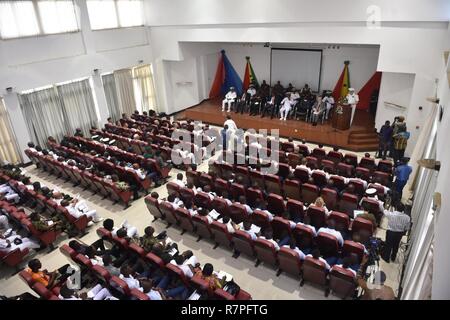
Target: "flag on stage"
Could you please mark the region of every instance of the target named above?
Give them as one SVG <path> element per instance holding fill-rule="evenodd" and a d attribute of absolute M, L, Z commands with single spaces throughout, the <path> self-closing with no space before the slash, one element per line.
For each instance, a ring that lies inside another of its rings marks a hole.
<path fill-rule="evenodd" d="M 348 67 L 349 63 L 349 61 L 345 61 L 344 64 L 345 65 L 340 77 L 334 89 L 332 94 L 335 100 L 337 101 L 341 98 L 345 98 L 346 97 L 348 93 L 348 89 L 350 88 L 349 71 Z"/>
<path fill-rule="evenodd" d="M 209 94 L 209 98 L 215 98 L 220 97 L 225 95 L 228 91 L 230 87 L 234 87 L 239 97 L 242 93 L 242 81 L 229 60 L 225 54 L 225 50 L 221 50 L 221 54 L 217 68 L 215 77 Z"/>
<path fill-rule="evenodd" d="M 245 72 L 244 77 L 243 87 L 243 91 L 245 91 L 249 88 L 250 84 L 253 84 L 257 90 L 259 88 L 259 84 L 251 64 L 250 61 L 250 57 L 248 56 L 247 55 L 246 60 L 247 60 Z"/>
<path fill-rule="evenodd" d="M 357 109 L 369 109 L 371 96 L 372 96 L 375 91 L 379 91 L 380 85 L 381 84 L 382 72 L 375 72 L 373 75 L 361 89 L 358 93 L 359 98 L 359 102 L 357 106 Z"/>

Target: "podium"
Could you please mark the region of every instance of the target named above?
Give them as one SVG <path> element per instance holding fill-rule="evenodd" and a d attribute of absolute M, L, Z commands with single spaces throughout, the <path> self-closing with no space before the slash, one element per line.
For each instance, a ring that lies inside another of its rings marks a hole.
<path fill-rule="evenodd" d="M 337 105 L 333 113 L 332 123 L 332 127 L 335 129 L 342 130 L 346 130 L 350 128 L 350 122 L 352 109 L 350 105 L 348 104 L 337 104 Z"/>

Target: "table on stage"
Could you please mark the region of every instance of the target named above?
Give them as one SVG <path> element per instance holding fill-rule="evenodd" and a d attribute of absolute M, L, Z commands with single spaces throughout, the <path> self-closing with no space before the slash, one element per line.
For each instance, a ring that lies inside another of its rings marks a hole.
<path fill-rule="evenodd" d="M 332 120 L 332 127 L 339 130 L 346 130 L 350 128 L 350 122 L 352 109 L 350 104 L 337 104 L 336 108 L 334 110 Z"/>

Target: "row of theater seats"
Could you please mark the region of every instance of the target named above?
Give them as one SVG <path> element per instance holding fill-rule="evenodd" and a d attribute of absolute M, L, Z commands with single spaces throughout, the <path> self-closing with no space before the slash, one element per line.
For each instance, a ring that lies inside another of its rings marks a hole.
<path fill-rule="evenodd" d="M 238 230 L 233 233 L 229 233 L 225 225 L 216 221 L 209 224 L 207 218 L 199 215 L 191 216 L 187 210 L 183 208 L 174 209 L 170 203 L 164 201 L 159 204 L 157 199 L 147 196 L 145 200 L 148 209 L 155 219 L 163 219 L 170 225 L 178 225 L 181 229 L 198 235 L 198 241 L 203 238 L 213 240 L 216 244 L 214 248 L 220 245 L 234 250 L 234 258 L 242 253 L 249 257 L 257 259 L 256 266 L 261 262 L 278 267 L 277 277 L 283 271 L 311 282 L 324 285 L 327 295 L 330 289 L 339 295 L 344 292 L 349 293 L 348 287 L 354 287 L 353 274 L 335 265 L 329 277 L 325 265 L 321 262 L 307 257 L 304 261 L 300 260 L 297 252 L 289 248 L 281 248 L 278 252 L 272 243 L 266 240 L 258 238 L 254 241 L 248 233 Z M 263 212 L 255 210 L 249 219 L 252 223 L 264 229 L 272 228 L 275 240 L 288 235 L 295 239 L 298 247 L 303 250 L 317 246 L 324 256 L 342 257 L 354 255 L 356 259 L 360 263 L 364 254 L 364 246 L 360 243 L 346 240 L 341 248 L 336 238 L 328 234 L 314 235 L 311 229 L 298 223 L 295 228 L 291 229 L 289 221 L 280 217 L 275 217 L 271 222 Z M 248 217 L 242 204 L 233 203 L 230 207 L 219 198 L 212 200 L 212 207 L 225 216 L 229 216 L 235 223 L 239 223 Z M 369 221 L 358 218 L 353 221 L 350 232 L 372 232 L 372 226 Z M 337 225 L 342 224 L 349 226 L 348 216 L 333 211 L 327 219 L 334 219 Z"/>
<path fill-rule="evenodd" d="M 392 180 L 392 169 L 385 169 L 385 171 L 377 170 L 371 170 L 361 166 L 353 167 L 355 166 L 341 162 L 334 162 L 330 160 L 321 160 L 312 156 L 306 156 L 306 166 L 310 168 L 311 170 L 323 168 L 324 171 L 330 174 L 334 174 L 349 178 L 357 176 L 362 179 L 368 181 L 375 180 L 384 185 L 390 185 Z M 301 164 L 301 155 L 289 153 L 287 157 L 284 156 L 284 152 L 276 151 L 280 155 L 278 156 L 279 162 L 277 175 L 285 179 L 289 176 L 292 170 L 294 170 L 294 176 L 302 182 L 308 181 L 309 176 L 307 170 L 296 167 Z M 265 158 L 258 154 L 258 157 L 248 157 L 244 154 L 233 152 L 229 150 L 223 152 L 222 156 L 219 160 L 219 162 L 228 163 L 231 165 L 256 167 L 258 160 L 261 160 L 267 164 L 270 164 L 270 158 Z M 362 158 L 365 159 L 375 160 L 370 158 Z M 386 168 L 386 166 L 381 167 Z"/>
<path fill-rule="evenodd" d="M 142 179 L 133 171 L 127 170 L 123 167 L 104 160 L 104 159 L 93 156 L 88 153 L 84 153 L 80 151 L 73 149 L 54 143 L 49 143 L 50 146 L 56 150 L 65 152 L 70 157 L 83 160 L 87 164 L 95 164 L 99 170 L 103 171 L 108 174 L 117 174 L 120 179 L 127 182 L 138 186 L 140 190 L 146 192 L 149 190 L 151 184 L 151 180 L 148 176 L 144 179 Z M 155 170 L 156 173 L 158 168 L 154 166 L 156 162 L 152 161 L 154 162 L 149 162 L 149 165 L 153 165 L 150 170 Z"/>
<path fill-rule="evenodd" d="M 34 190 L 30 190 L 25 186 L 17 181 L 1 174 L 0 178 L 3 182 L 7 182 L 11 187 L 20 197 L 24 204 L 34 200 L 37 204 L 32 210 L 39 213 L 45 213 L 50 216 L 56 214 L 62 216 L 77 230 L 79 234 L 85 234 L 88 224 L 92 220 L 85 215 L 82 215 L 78 218 L 73 217 L 66 208 L 60 205 L 52 199 L 48 199 L 44 196 L 35 192 Z M 51 230 L 43 232 L 36 230 L 30 219 L 24 211 L 23 209 L 19 209 L 14 205 L 6 201 L 1 201 L 2 209 L 8 214 L 9 218 L 17 224 L 22 226 L 26 230 L 44 246 L 49 246 L 53 249 L 53 244 L 61 233 L 59 231 Z"/>
<path fill-rule="evenodd" d="M 356 195 L 344 192 L 341 198 L 335 190 L 327 188 L 320 189 L 317 185 L 306 183 L 302 185 L 299 181 L 287 179 L 283 183 L 277 175 L 264 175 L 259 172 L 253 171 L 247 171 L 250 182 L 258 181 L 259 188 L 247 188 L 243 185 L 234 182 L 230 183 L 224 179 L 219 178 L 213 179 L 210 175 L 195 171 L 186 171 L 187 183 L 192 183 L 194 186 L 203 188 L 205 185 L 209 185 L 218 194 L 222 194 L 225 190 L 230 196 L 230 198 L 238 200 L 239 196 L 244 195 L 250 207 L 254 206 L 258 199 L 264 199 L 264 193 L 261 191 L 265 189 L 269 194 L 266 199 L 268 203 L 268 210 L 275 215 L 280 215 L 288 209 L 284 199 L 290 200 L 301 201 L 306 204 L 314 203 L 319 195 L 324 199 L 326 206 L 329 210 L 338 210 L 353 218 L 355 210 L 359 208 L 360 198 Z M 377 219 L 381 219 L 383 212 L 380 211 L 379 204 L 376 200 L 364 197 L 361 203 L 370 212 L 374 214 Z M 234 170 L 226 164 L 217 164 L 213 166 L 218 177 L 228 175 L 223 173 L 225 169 L 243 175 L 247 168 L 242 167 L 242 171 L 237 172 L 241 168 Z M 178 187 L 172 183 L 167 183 L 169 192 L 173 192 L 172 188 Z M 188 197 L 192 191 L 184 190 L 182 196 Z M 303 216 L 303 210 L 299 209 L 295 216 Z M 384 196 L 384 189 L 379 190 L 379 186 L 374 185 L 380 193 L 383 192 L 382 199 Z M 363 189 L 362 182 L 356 181 L 355 186 L 359 183 Z M 342 177 L 335 176 L 336 181 Z"/>
<path fill-rule="evenodd" d="M 344 154 L 338 151 L 330 151 L 327 153 L 323 148 L 317 147 L 310 150 L 306 144 L 296 144 L 293 142 L 279 141 L 280 152 L 288 153 L 286 160 L 286 154 L 281 153 L 280 158 L 283 162 L 287 161 L 293 167 L 299 164 L 299 154 L 305 157 L 311 156 L 317 159 L 316 165 L 322 164 L 322 161 L 327 161 L 323 164 L 328 164 L 328 161 L 332 162 L 336 164 L 343 162 L 353 167 L 353 168 L 360 167 L 368 169 L 372 172 L 375 171 L 381 171 L 390 174 L 392 173 L 393 163 L 388 160 L 379 160 L 377 164 L 376 159 L 369 157 L 362 157 L 358 163 L 358 156 L 351 153 Z M 247 146 L 250 141 L 256 141 L 269 150 L 265 150 L 270 156 L 270 149 L 273 139 L 265 137 L 256 137 L 250 135 L 246 137 Z M 293 151 L 298 149 L 298 153 Z"/>
<path fill-rule="evenodd" d="M 67 181 L 72 181 L 74 185 L 83 187 L 85 189 L 91 189 L 95 195 L 97 193 L 103 195 L 104 198 L 109 197 L 115 204 L 119 202 L 124 204 L 125 208 L 129 207 L 133 195 L 131 190 L 124 191 L 120 190 L 113 182 L 110 183 L 105 181 L 101 178 L 92 174 L 88 171 L 82 171 L 75 167 L 64 164 L 50 157 L 46 157 L 28 149 L 24 152 L 34 163 L 38 163 L 40 168 L 47 172 L 48 172 L 64 179 Z"/>
<path fill-rule="evenodd" d="M 92 129 L 91 133 L 103 136 L 103 137 L 116 140 L 119 147 L 123 149 L 127 150 L 131 147 L 136 154 L 141 154 L 145 153 L 145 147 L 149 145 L 153 146 L 155 145 L 157 150 L 159 144 L 162 146 L 166 143 L 171 148 L 178 144 L 182 143 L 184 149 L 193 152 L 199 147 L 190 141 L 194 141 L 194 133 L 184 129 L 175 129 L 171 131 L 178 131 L 177 136 L 189 137 L 187 141 L 181 141 L 165 135 L 150 133 L 146 132 L 146 140 L 151 139 L 152 143 L 150 144 L 146 141 L 134 139 L 131 137 L 136 133 L 141 135 L 144 133 L 140 130 L 124 128 L 110 124 L 105 124 L 105 128 L 103 132 L 101 132 L 97 129 Z M 206 139 L 202 141 L 202 147 L 207 147 L 209 143 Z"/>
<path fill-rule="evenodd" d="M 106 151 L 112 156 L 116 157 L 117 160 L 124 161 L 131 163 L 138 163 L 143 169 L 149 168 L 153 172 L 157 172 L 162 179 L 166 179 L 168 176 L 170 171 L 170 167 L 165 167 L 161 168 L 157 162 L 153 159 L 145 159 L 143 156 L 123 150 L 115 148 L 99 142 L 80 137 L 70 136 L 72 137 L 66 137 L 66 140 L 73 143 L 77 145 L 82 145 L 89 149 L 102 154 Z"/>
<path fill-rule="evenodd" d="M 143 259 L 154 267 L 170 274 L 175 278 L 183 282 L 188 288 L 206 291 L 210 299 L 229 300 L 251 300 L 251 295 L 242 289 L 234 296 L 221 289 L 217 289 L 212 292 L 209 288 L 209 283 L 199 277 L 195 276 L 190 279 L 186 277 L 181 269 L 177 266 L 170 263 L 166 264 L 157 256 L 152 253 L 148 253 L 141 247 L 133 243 L 129 244 L 125 239 L 113 236 L 109 231 L 103 228 L 98 228 L 97 234 L 104 239 L 119 246 L 122 250 L 127 251 Z M 67 245 L 60 246 L 60 251 L 68 258 L 71 263 L 80 267 L 81 274 L 95 277 L 98 282 L 114 290 L 114 296 L 118 296 L 122 299 L 133 300 L 151 300 L 148 296 L 142 292 L 134 288 L 130 289 L 125 281 L 118 277 L 110 274 L 107 269 L 100 265 L 93 265 L 89 258 L 81 254 L 79 254 Z M 48 300 L 58 300 L 59 291 L 60 287 L 56 287 L 51 290 L 47 289 L 41 284 L 34 281 L 26 270 L 20 273 L 21 278 L 43 299 Z"/>

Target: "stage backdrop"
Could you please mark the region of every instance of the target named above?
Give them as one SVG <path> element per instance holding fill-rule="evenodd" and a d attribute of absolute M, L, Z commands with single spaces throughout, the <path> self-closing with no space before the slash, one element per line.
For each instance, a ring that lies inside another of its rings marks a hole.
<path fill-rule="evenodd" d="M 271 53 L 271 82 L 273 86 L 279 80 L 286 87 L 288 83 L 292 83 L 298 89 L 302 88 L 307 82 L 313 91 L 318 91 L 320 87 L 320 83 L 322 59 L 322 50 L 304 49 L 282 49 L 272 48 Z"/>

